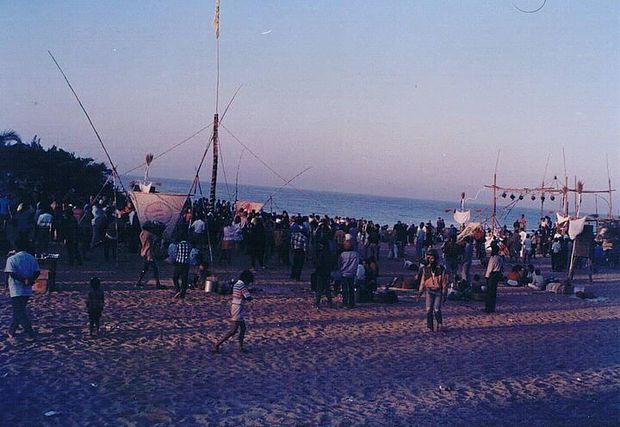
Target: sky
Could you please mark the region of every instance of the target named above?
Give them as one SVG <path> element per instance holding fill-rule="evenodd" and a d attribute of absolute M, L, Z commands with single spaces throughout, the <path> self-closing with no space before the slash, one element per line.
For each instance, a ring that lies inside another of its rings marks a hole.
<path fill-rule="evenodd" d="M 223 112 L 237 88 L 242 87 L 224 117 L 220 132 L 221 152 L 219 180 L 233 182 L 238 168 L 240 183 L 277 187 L 309 167 L 291 183 L 298 188 L 458 201 L 463 190 L 472 199 L 485 184 L 491 184 L 497 162 L 497 184 L 510 187 L 555 186 L 554 175 L 562 181 L 566 170 L 571 186 L 577 176 L 589 190 L 607 189 L 607 162 L 614 185 L 620 188 L 620 1 L 547 0 L 538 13 L 519 12 L 538 8 L 545 0 L 443 1 L 221 1 L 219 48 L 219 113 Z M 111 1 L 0 0 L 0 129 L 14 129 L 28 142 L 36 133 L 45 147 L 54 145 L 103 162 L 106 157 L 73 95 L 47 52 L 54 54 L 86 108 L 121 174 L 143 163 L 146 152 L 160 153 L 211 123 L 216 106 L 217 45 L 213 29 L 214 1 Z M 211 134 L 207 130 L 152 164 L 151 176 L 192 179 Z M 200 174 L 203 182 L 211 180 L 210 152 Z M 489 202 L 490 191 L 480 191 L 477 202 Z M 592 210 L 595 196 L 586 196 L 583 203 Z M 618 191 L 613 198 L 614 212 L 620 211 Z M 607 200 L 598 199 L 599 210 L 606 210 Z"/>

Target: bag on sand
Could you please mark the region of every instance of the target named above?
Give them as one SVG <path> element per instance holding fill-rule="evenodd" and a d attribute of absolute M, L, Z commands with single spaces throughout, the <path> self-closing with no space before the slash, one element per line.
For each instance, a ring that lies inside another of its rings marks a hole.
<path fill-rule="evenodd" d="M 565 284 L 558 282 L 554 282 L 547 284 L 546 289 L 547 292 L 551 292 L 557 294 L 563 294 L 565 290 Z"/>

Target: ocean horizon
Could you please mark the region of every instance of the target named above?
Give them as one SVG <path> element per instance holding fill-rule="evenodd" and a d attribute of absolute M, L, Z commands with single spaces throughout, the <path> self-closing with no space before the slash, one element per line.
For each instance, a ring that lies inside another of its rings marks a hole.
<path fill-rule="evenodd" d="M 258 202 L 264 204 L 264 210 L 268 212 L 281 212 L 285 210 L 290 214 L 299 214 L 306 215 L 313 214 L 346 217 L 371 220 L 382 225 L 386 224 L 390 226 L 399 221 L 409 224 L 432 221 L 433 225 L 440 216 L 448 224 L 457 224 L 453 217 L 454 210 L 460 208 L 460 201 L 432 200 L 412 197 L 373 195 L 358 193 L 349 193 L 300 189 L 243 184 L 237 186 L 237 200 Z M 540 216 L 540 209 L 519 205 L 509 208 L 511 200 L 498 198 L 497 216 L 501 225 L 506 225 L 510 228 L 522 213 L 526 217 L 529 229 L 536 229 Z M 150 177 L 151 182 L 160 183 L 157 191 L 187 194 L 193 180 L 170 178 Z M 465 209 L 471 211 L 472 222 L 490 222 L 492 208 L 490 204 L 466 202 Z M 216 194 L 217 199 L 235 201 L 235 185 L 218 184 Z M 195 193 L 195 197 L 208 197 L 209 184 L 202 183 Z M 544 208 L 543 215 L 549 215 L 554 221 L 557 201 Z M 129 179 L 142 179 L 132 175 Z"/>

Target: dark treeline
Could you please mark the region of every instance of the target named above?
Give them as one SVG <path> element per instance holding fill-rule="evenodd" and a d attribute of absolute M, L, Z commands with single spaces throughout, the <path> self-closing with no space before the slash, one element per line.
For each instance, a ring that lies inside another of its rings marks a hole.
<path fill-rule="evenodd" d="M 66 199 L 87 199 L 89 195 L 96 193 L 103 187 L 111 172 L 103 163 L 96 162 L 90 158 L 83 158 L 55 146 L 46 149 L 41 146 L 40 139 L 36 135 L 30 143 L 23 143 L 18 134 L 11 130 L 0 132 L 0 191 L 13 195 L 16 199 L 21 200 L 35 198 L 40 195 L 52 195 L 59 200 Z"/>

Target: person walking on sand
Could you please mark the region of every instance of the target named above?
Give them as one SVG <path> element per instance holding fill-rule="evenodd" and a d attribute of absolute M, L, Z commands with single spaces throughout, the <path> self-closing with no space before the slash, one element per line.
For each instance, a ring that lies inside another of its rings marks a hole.
<path fill-rule="evenodd" d="M 503 278 L 502 270 L 503 272 L 503 259 L 501 255 L 499 255 L 499 245 L 495 244 L 491 244 L 491 255 L 488 262 L 485 277 L 487 280 L 485 302 L 485 312 L 489 314 L 495 312 L 497 289 L 498 282 Z"/>
<path fill-rule="evenodd" d="M 244 347 L 244 339 L 246 331 L 245 316 L 245 303 L 253 299 L 248 289 L 248 285 L 254 282 L 254 274 L 248 270 L 244 270 L 240 275 L 238 281 L 234 284 L 233 288 L 231 310 L 231 328 L 213 347 L 212 352 L 219 353 L 221 345 L 238 332 L 239 351 L 244 353 L 248 351 Z"/>
<path fill-rule="evenodd" d="M 425 304 L 427 327 L 430 331 L 441 332 L 443 324 L 441 308 L 442 303 L 446 301 L 448 288 L 448 275 L 444 267 L 439 264 L 438 253 L 435 249 L 428 249 L 425 255 L 426 264 L 419 271 L 417 279 L 419 283 L 419 296 L 425 295 Z M 433 324 L 435 319 L 436 325 Z"/>
<path fill-rule="evenodd" d="M 144 265 L 139 278 L 136 284 L 136 287 L 143 287 L 142 280 L 148 271 L 149 267 L 152 268 L 156 283 L 156 289 L 165 289 L 165 287 L 161 285 L 158 268 L 155 260 L 154 249 L 158 238 L 155 233 L 143 227 L 142 231 L 139 236 L 141 244 L 141 251 L 140 253 L 144 260 Z"/>
<path fill-rule="evenodd" d="M 89 332 L 91 337 L 95 335 L 98 336 L 100 327 L 100 319 L 104 306 L 104 293 L 99 278 L 95 277 L 90 279 L 90 288 L 86 302 L 86 306 L 89 317 Z"/>
<path fill-rule="evenodd" d="M 179 242 L 177 245 L 176 255 L 174 261 L 174 265 L 173 282 L 176 293 L 175 293 L 174 298 L 184 299 L 187 291 L 188 285 L 190 265 L 190 255 L 192 251 L 192 246 L 186 238 L 185 233 L 180 233 L 179 238 Z"/>
<path fill-rule="evenodd" d="M 7 258 L 5 272 L 8 276 L 8 284 L 10 297 L 13 310 L 13 318 L 8 331 L 8 336 L 10 340 L 14 339 L 17 328 L 21 325 L 31 341 L 36 338 L 26 309 L 29 298 L 32 294 L 32 286 L 40 274 L 39 266 L 35 258 L 28 250 L 28 242 L 25 238 L 20 238 L 15 241 L 16 250 L 15 254 Z"/>

